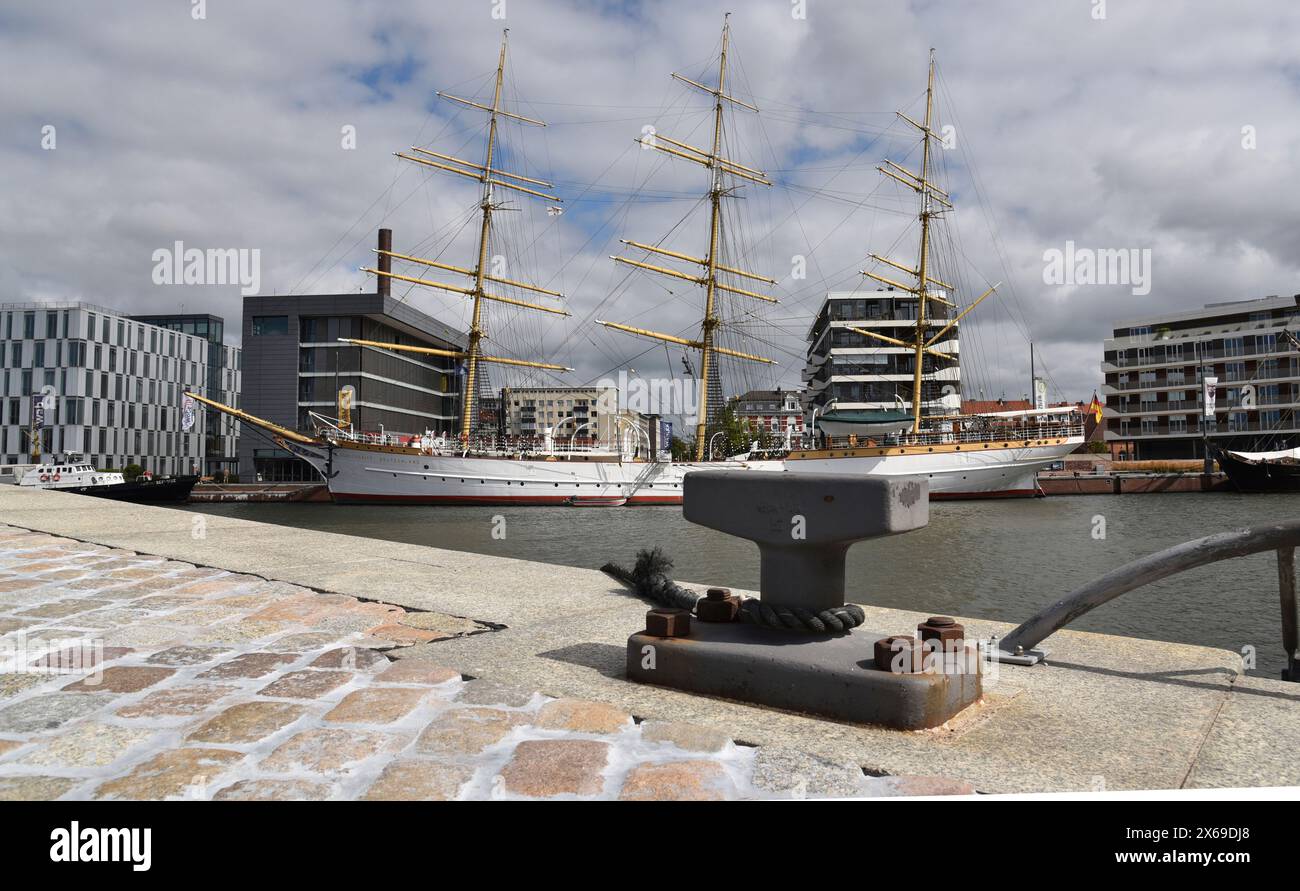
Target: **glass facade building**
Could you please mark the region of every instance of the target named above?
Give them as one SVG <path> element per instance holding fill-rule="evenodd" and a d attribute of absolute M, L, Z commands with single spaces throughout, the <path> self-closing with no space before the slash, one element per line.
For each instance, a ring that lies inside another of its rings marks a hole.
<path fill-rule="evenodd" d="M 133 320 L 143 322 L 189 335 L 202 337 L 208 341 L 208 359 L 206 369 L 208 397 L 233 407 L 238 407 L 241 388 L 240 349 L 224 344 L 224 319 L 215 316 L 195 314 L 131 316 Z M 205 443 L 204 474 L 237 473 L 238 455 L 237 447 L 241 424 L 237 419 L 214 410 L 203 410 Z"/>

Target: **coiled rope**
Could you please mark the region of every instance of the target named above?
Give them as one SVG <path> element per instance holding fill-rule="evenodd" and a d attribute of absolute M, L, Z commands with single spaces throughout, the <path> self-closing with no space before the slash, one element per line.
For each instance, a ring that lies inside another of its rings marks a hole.
<path fill-rule="evenodd" d="M 799 607 L 777 606 L 765 603 L 760 598 L 744 598 L 740 604 L 739 619 L 747 623 L 775 629 L 824 633 L 846 632 L 863 624 L 866 615 L 860 606 L 851 604 L 815 611 Z M 677 585 L 669 576 L 674 561 L 658 547 L 639 551 L 633 570 L 629 571 L 615 563 L 606 563 L 600 570 L 622 583 L 638 596 L 662 607 L 686 609 L 693 612 L 702 595 Z"/>

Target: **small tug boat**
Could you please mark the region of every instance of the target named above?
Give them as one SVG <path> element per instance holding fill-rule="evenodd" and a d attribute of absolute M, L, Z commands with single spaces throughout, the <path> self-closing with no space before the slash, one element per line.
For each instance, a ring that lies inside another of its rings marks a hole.
<path fill-rule="evenodd" d="M 186 501 L 199 478 L 195 475 L 176 477 L 154 478 L 147 473 L 129 482 L 121 473 L 99 471 L 76 455 L 69 455 L 60 460 L 39 464 L 28 470 L 18 481 L 18 486 L 55 490 L 139 503 L 177 503 Z"/>

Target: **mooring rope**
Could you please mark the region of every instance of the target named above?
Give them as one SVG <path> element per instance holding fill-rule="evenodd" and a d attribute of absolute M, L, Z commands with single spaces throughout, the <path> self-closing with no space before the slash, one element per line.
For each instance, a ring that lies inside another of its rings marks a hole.
<path fill-rule="evenodd" d="M 668 576 L 674 562 L 659 547 L 639 551 L 634 569 L 630 571 L 614 563 L 606 563 L 600 570 L 617 580 L 639 596 L 661 607 L 685 609 L 694 612 L 702 596 L 675 583 Z M 758 599 L 746 597 L 740 604 L 739 619 L 746 623 L 779 629 L 820 633 L 846 632 L 865 623 L 865 614 L 861 607 L 851 604 L 815 611 L 799 607 L 773 606 Z"/>
<path fill-rule="evenodd" d="M 786 630 L 802 630 L 820 633 L 831 632 L 844 632 L 864 624 L 865 612 L 854 603 L 818 611 L 796 607 L 774 606 L 767 604 L 756 598 L 745 598 L 740 605 L 740 619 L 748 623 Z"/>

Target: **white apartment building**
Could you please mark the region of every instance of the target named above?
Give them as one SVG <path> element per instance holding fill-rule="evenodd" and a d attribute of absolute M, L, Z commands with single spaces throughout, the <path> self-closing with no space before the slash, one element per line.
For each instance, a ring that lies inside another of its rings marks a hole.
<path fill-rule="evenodd" d="M 617 406 L 617 392 L 611 388 L 585 387 L 508 387 L 501 390 L 500 403 L 500 432 L 509 437 L 541 438 L 550 427 L 555 437 L 567 440 L 572 436 L 578 443 L 585 440 L 607 443 L 618 441 L 615 417 L 618 411 L 604 412 L 602 406 Z"/>
<path fill-rule="evenodd" d="M 848 330 L 857 327 L 908 343 L 915 339 L 918 297 L 910 292 L 882 288 L 874 291 L 829 292 L 809 329 L 807 359 L 802 377 L 807 387 L 806 406 L 823 409 L 832 401 L 838 409 L 898 409 L 900 400 L 911 406 L 916 353 L 912 347 L 898 346 Z M 926 414 L 959 413 L 961 404 L 958 326 L 954 326 L 933 348 L 953 356 L 952 360 L 926 355 L 923 365 L 922 401 Z M 927 329 L 931 337 L 947 324 L 952 309 L 936 300 L 929 301 Z M 936 297 L 945 298 L 944 292 L 935 291 Z"/>
<path fill-rule="evenodd" d="M 1300 442 L 1300 354 L 1280 333 L 1300 333 L 1300 295 L 1210 304 L 1196 310 L 1121 322 L 1103 344 L 1104 437 L 1115 455 L 1137 460 L 1203 458 L 1205 440 L 1222 447 L 1243 450 L 1286 448 Z M 1204 415 L 1203 380 L 1208 376 L 1218 378 L 1213 418 Z"/>
<path fill-rule="evenodd" d="M 210 396 L 233 405 L 238 402 L 239 350 L 223 346 L 229 353 L 220 357 L 208 355 L 212 346 L 206 338 L 136 321 L 117 311 L 85 303 L 0 303 L 0 456 L 7 465 L 31 460 L 30 430 L 36 399 L 46 406 L 37 438 L 42 455 L 81 452 L 96 468 L 120 468 L 134 463 L 157 474 L 186 474 L 205 467 L 207 444 L 201 415 L 191 431 L 182 431 L 181 402 L 184 389 L 209 396 L 209 359 L 225 363 L 229 373 L 218 376 L 223 390 Z M 233 421 L 218 430 L 217 440 L 233 454 L 238 428 Z"/>

